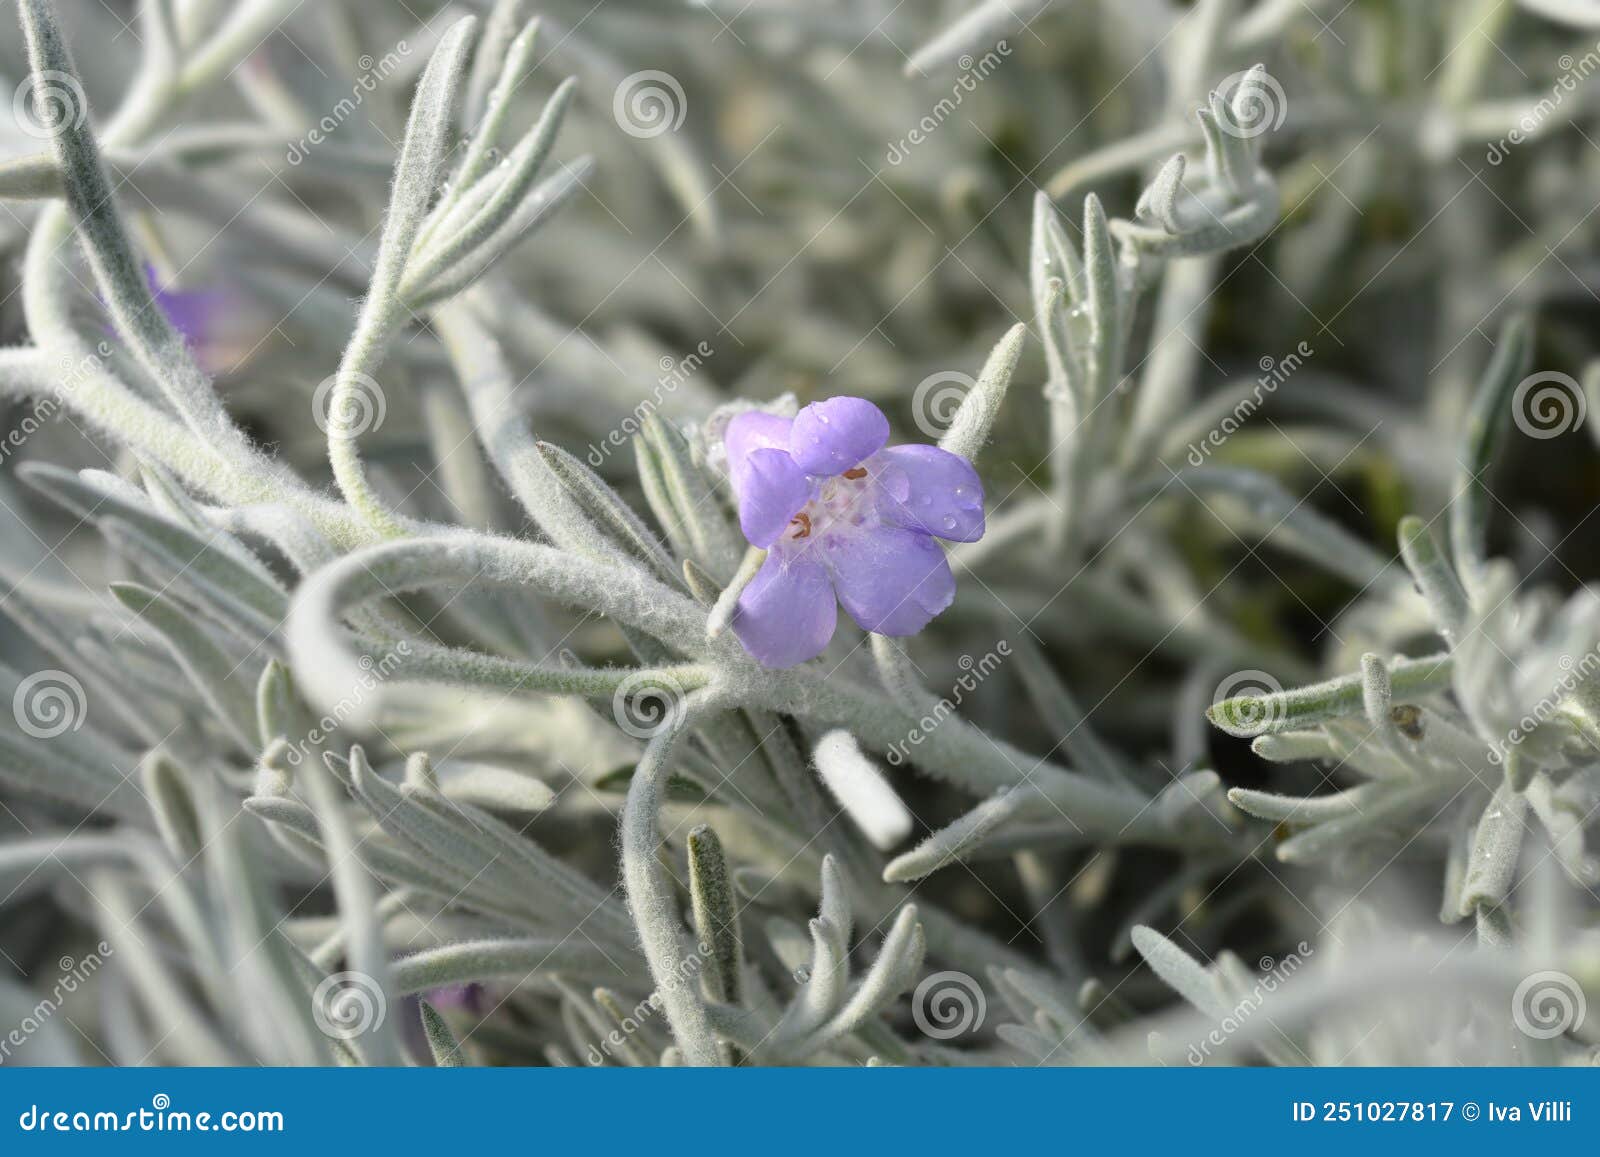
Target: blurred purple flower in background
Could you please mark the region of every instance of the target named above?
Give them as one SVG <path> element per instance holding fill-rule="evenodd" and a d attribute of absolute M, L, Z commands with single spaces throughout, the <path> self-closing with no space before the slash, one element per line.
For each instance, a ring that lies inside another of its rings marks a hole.
<path fill-rule="evenodd" d="M 231 368 L 243 356 L 245 335 L 241 323 L 240 300 L 235 293 L 223 288 L 181 289 L 163 284 L 161 275 L 153 265 L 145 264 L 146 279 L 157 306 L 185 339 L 203 369 L 209 374 L 219 374 Z M 105 332 L 114 334 L 114 329 L 108 325 Z"/>
<path fill-rule="evenodd" d="M 474 982 L 468 982 L 437 987 L 427 991 L 425 999 L 437 1009 L 461 1009 L 476 1013 L 482 1012 L 484 990 L 481 984 Z"/>
<path fill-rule="evenodd" d="M 175 327 L 193 346 L 200 346 L 220 304 L 221 294 L 215 291 L 197 290 L 193 291 L 163 288 L 154 267 L 147 267 L 147 278 L 157 304 Z"/>
<path fill-rule="evenodd" d="M 806 406 L 793 420 L 755 410 L 737 415 L 728 425 L 725 443 L 743 531 L 750 544 L 770 550 L 764 565 L 741 595 L 732 627 L 747 651 L 765 666 L 782 669 L 820 655 L 835 631 L 838 602 L 864 630 L 895 636 L 915 635 L 954 600 L 955 580 L 936 538 L 972 542 L 984 534 L 983 492 L 977 473 L 965 458 L 924 444 L 886 447 L 890 425 L 878 406 L 858 397 L 837 397 Z"/>

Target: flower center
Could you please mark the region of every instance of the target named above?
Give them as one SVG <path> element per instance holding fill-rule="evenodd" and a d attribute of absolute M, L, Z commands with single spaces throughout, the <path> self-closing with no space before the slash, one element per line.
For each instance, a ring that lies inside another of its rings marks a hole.
<path fill-rule="evenodd" d="M 784 537 L 788 541 L 805 540 L 840 526 L 858 527 L 864 525 L 876 510 L 870 499 L 871 476 L 864 466 L 856 466 L 841 474 L 824 480 L 817 493 L 791 520 Z"/>

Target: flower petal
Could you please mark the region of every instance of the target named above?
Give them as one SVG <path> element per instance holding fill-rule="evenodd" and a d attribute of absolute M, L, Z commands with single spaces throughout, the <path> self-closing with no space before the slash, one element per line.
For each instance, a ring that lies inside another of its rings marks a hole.
<path fill-rule="evenodd" d="M 820 563 L 790 552 L 775 552 L 769 555 L 759 572 L 741 594 L 732 627 L 747 652 L 768 668 L 787 668 L 815 657 L 825 649 L 835 630 L 838 608 L 827 570 Z"/>
<path fill-rule="evenodd" d="M 884 526 L 861 532 L 829 534 L 822 543 L 838 596 L 851 618 L 864 629 L 891 636 L 915 635 L 954 600 L 955 580 L 942 549 L 932 537 L 918 531 Z"/>
<path fill-rule="evenodd" d="M 793 419 L 757 410 L 749 410 L 735 415 L 728 422 L 724 439 L 731 471 L 753 450 L 761 448 L 788 450 Z"/>
<path fill-rule="evenodd" d="M 730 421 L 725 439 L 729 471 L 738 498 L 740 526 L 748 541 L 757 546 L 768 547 L 778 540 L 788 523 L 809 498 L 810 485 L 804 473 L 786 451 L 792 420 L 757 411 L 737 415 Z"/>
<path fill-rule="evenodd" d="M 789 449 L 793 458 L 808 474 L 830 476 L 837 475 L 852 468 L 884 446 L 890 433 L 888 420 L 877 406 L 862 398 L 842 396 L 804 406 L 794 420 L 789 439 Z"/>
<path fill-rule="evenodd" d="M 741 528 L 749 542 L 758 547 L 769 547 L 778 540 L 793 517 L 806 503 L 810 494 L 810 484 L 806 476 L 787 453 L 778 449 L 763 448 L 751 452 L 744 460 L 743 481 L 739 488 L 739 517 Z"/>
<path fill-rule="evenodd" d="M 154 292 L 154 300 L 173 326 L 192 345 L 202 343 L 212 327 L 212 320 L 217 304 L 217 295 L 199 291 L 166 290 L 157 288 Z"/>
<path fill-rule="evenodd" d="M 877 455 L 869 467 L 878 484 L 879 512 L 888 523 L 955 541 L 972 542 L 981 538 L 986 528 L 982 484 L 974 468 L 965 458 L 931 445 L 901 445 L 887 448 Z"/>

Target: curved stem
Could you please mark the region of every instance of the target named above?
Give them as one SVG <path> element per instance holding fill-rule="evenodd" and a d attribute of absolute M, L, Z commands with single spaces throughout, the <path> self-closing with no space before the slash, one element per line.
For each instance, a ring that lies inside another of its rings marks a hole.
<path fill-rule="evenodd" d="M 560 602 L 603 614 L 690 654 L 704 638 L 704 612 L 683 595 L 672 591 L 638 568 L 611 568 L 546 546 L 461 533 L 393 542 L 357 551 L 314 573 L 298 590 L 287 623 L 288 651 L 297 676 L 312 699 L 331 704 L 350 699 L 353 688 L 371 678 L 371 670 L 342 638 L 338 623 L 351 610 L 379 598 L 441 586 L 460 588 L 475 583 L 529 587 Z M 510 686 L 561 694 L 600 695 L 613 693 L 632 672 L 524 663 L 404 642 L 395 645 L 394 671 L 444 673 L 479 685 Z M 679 693 L 704 684 L 710 675 L 700 667 L 684 666 L 654 671 Z"/>
<path fill-rule="evenodd" d="M 329 460 L 340 491 L 375 531 L 387 538 L 405 534 L 405 525 L 382 501 L 367 478 L 359 455 L 358 438 L 373 414 L 384 407 L 383 390 L 373 376 L 383 362 L 390 341 L 410 315 L 399 293 L 418 233 L 427 218 L 442 167 L 449 132 L 456 84 L 465 66 L 476 21 L 470 16 L 453 24 L 430 59 L 417 90 L 395 170 L 393 192 L 386 214 L 374 272 L 353 333 L 335 376 L 327 423 Z"/>
<path fill-rule="evenodd" d="M 676 898 L 657 859 L 659 845 L 658 816 L 671 765 L 669 757 L 677 735 L 713 704 L 712 692 L 702 690 L 691 695 L 671 725 L 649 742 L 630 784 L 621 824 L 622 866 L 625 888 L 644 951 L 679 1048 L 690 1065 L 711 1067 L 721 1064 L 720 1051 L 690 958 L 686 954 Z"/>
<path fill-rule="evenodd" d="M 155 300 L 120 218 L 113 192 L 86 109 L 74 109 L 70 100 L 65 108 L 52 109 L 49 140 L 64 181 L 66 204 L 77 225 L 77 234 L 120 335 L 163 392 L 175 411 L 212 452 L 237 454 L 245 447 L 244 437 L 234 425 L 180 335 Z M 60 31 L 52 0 L 26 0 L 18 6 L 34 77 L 66 76 L 68 84 L 76 84 L 77 71 Z M 44 217 L 59 220 L 60 207 L 52 207 Z"/>

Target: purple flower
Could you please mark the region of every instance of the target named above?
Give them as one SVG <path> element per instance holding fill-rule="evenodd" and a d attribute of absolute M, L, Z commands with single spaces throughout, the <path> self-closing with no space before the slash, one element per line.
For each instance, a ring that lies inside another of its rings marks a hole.
<path fill-rule="evenodd" d="M 223 321 L 227 318 L 231 307 L 230 295 L 220 289 L 181 290 L 162 286 L 158 271 L 148 262 L 145 266 L 146 279 L 155 304 L 194 351 L 203 368 L 209 373 L 219 372 L 226 365 Z M 107 324 L 105 333 L 115 336 L 115 328 Z"/>
<path fill-rule="evenodd" d="M 474 981 L 438 987 L 427 991 L 425 999 L 436 1008 L 454 1008 L 463 1009 L 476 1013 L 481 1012 L 482 986 Z"/>
<path fill-rule="evenodd" d="M 820 655 L 835 630 L 838 602 L 864 630 L 892 636 L 914 635 L 953 601 L 956 582 L 936 538 L 974 542 L 984 533 L 983 493 L 977 474 L 966 458 L 924 444 L 886 447 L 890 424 L 877 406 L 861 398 L 839 397 L 808 405 L 792 420 L 756 410 L 739 414 L 728 425 L 725 442 L 743 533 L 753 545 L 769 549 L 765 563 L 740 596 L 732 627 L 747 651 L 766 667 L 786 668 Z"/>
<path fill-rule="evenodd" d="M 161 288 L 153 269 L 148 272 L 150 284 L 157 307 L 164 312 L 176 330 L 186 338 L 191 345 L 198 345 L 206 339 L 219 303 L 219 294 L 209 291 L 189 291 Z"/>

